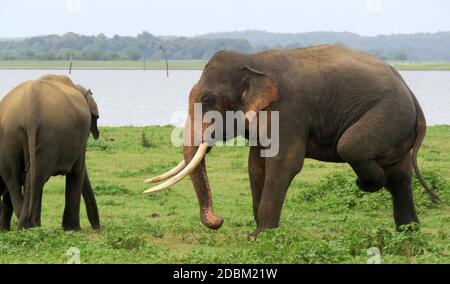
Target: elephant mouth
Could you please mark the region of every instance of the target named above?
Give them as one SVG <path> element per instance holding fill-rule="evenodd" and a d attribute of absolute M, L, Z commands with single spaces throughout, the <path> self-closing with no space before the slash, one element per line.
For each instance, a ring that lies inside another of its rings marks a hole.
<path fill-rule="evenodd" d="M 197 167 L 204 158 L 208 150 L 209 146 L 207 143 L 203 143 L 198 147 L 197 151 L 191 161 L 186 165 L 186 162 L 183 160 L 176 166 L 167 172 L 155 177 L 148 179 L 143 183 L 148 184 L 168 180 L 164 182 L 143 192 L 145 194 L 150 194 L 170 187 L 174 185 L 183 179 L 196 169 Z"/>

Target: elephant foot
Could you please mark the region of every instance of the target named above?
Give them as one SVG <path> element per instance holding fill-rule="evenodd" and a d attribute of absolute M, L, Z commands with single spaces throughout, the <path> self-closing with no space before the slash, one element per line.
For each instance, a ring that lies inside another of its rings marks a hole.
<path fill-rule="evenodd" d="M 0 231 L 4 232 L 9 231 L 10 231 L 10 225 L 0 224 Z"/>
<path fill-rule="evenodd" d="M 10 220 L 0 220 L 0 231 L 10 231 L 10 224 L 11 224 Z"/>
<path fill-rule="evenodd" d="M 376 192 L 382 189 L 385 185 L 386 184 L 375 181 L 363 181 L 359 178 L 357 178 L 356 181 L 356 183 L 359 189 L 365 192 L 371 193 Z"/>
<path fill-rule="evenodd" d="M 399 232 L 416 232 L 420 230 L 419 222 L 417 221 L 411 221 L 411 222 L 403 224 L 404 225 L 396 225 L 396 231 Z"/>
<path fill-rule="evenodd" d="M 79 215 L 75 214 L 68 214 L 66 210 L 63 215 L 62 226 L 65 231 L 79 231 L 81 230 L 80 223 Z"/>
<path fill-rule="evenodd" d="M 80 231 L 81 229 L 80 225 L 78 224 L 63 224 L 62 226 L 65 231 Z"/>
<path fill-rule="evenodd" d="M 22 229 L 28 229 L 36 227 L 39 227 L 40 225 L 40 224 L 36 222 L 32 222 L 27 220 L 22 220 L 18 222 L 20 223 L 19 224 L 18 228 L 21 230 Z"/>
<path fill-rule="evenodd" d="M 256 241 L 257 239 L 257 237 L 261 231 L 258 229 L 256 229 L 256 230 L 248 235 L 249 240 L 252 241 Z"/>
<path fill-rule="evenodd" d="M 403 217 L 397 216 L 394 217 L 396 226 L 396 230 L 399 232 L 408 232 L 419 231 L 420 229 L 420 223 L 416 215 L 412 214 L 413 215 Z"/>
<path fill-rule="evenodd" d="M 92 229 L 98 231 L 100 230 L 100 223 L 96 223 L 98 224 L 91 224 Z"/>
<path fill-rule="evenodd" d="M 270 230 L 278 228 L 278 224 L 274 225 L 276 224 L 265 227 L 260 227 L 258 226 L 255 231 L 248 235 L 250 241 L 256 241 L 259 234 L 264 231 L 266 230 Z"/>

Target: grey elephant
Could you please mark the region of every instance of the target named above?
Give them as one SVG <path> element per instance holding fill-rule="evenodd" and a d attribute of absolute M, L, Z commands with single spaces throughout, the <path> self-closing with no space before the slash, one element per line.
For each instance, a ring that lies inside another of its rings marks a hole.
<path fill-rule="evenodd" d="M 97 105 L 92 96 L 92 92 L 79 85 L 75 85 L 68 76 L 46 75 L 38 79 L 25 82 L 19 85 L 9 92 L 0 103 L 0 193 L 3 193 L 3 201 L 1 206 L 0 229 L 9 230 L 13 209 L 19 219 L 19 228 L 30 228 L 41 224 L 41 208 L 43 187 L 51 176 L 60 175 L 66 175 L 65 206 L 62 225 L 65 230 L 80 230 L 79 214 L 81 194 L 85 201 L 88 218 L 93 228 L 97 230 L 100 226 L 98 210 L 95 198 L 86 169 L 85 160 L 86 143 L 91 132 L 96 140 L 99 135 L 97 120 L 99 116 Z"/>
<path fill-rule="evenodd" d="M 417 164 L 417 153 L 425 136 L 426 126 L 425 118 L 417 99 L 397 71 L 389 65 L 365 53 L 335 45 L 323 45 L 312 47 L 288 50 L 272 50 L 254 54 L 246 54 L 230 51 L 222 51 L 215 54 L 206 66 L 198 83 L 192 88 L 189 98 L 189 114 L 184 134 L 189 136 L 184 146 L 184 159 L 174 170 L 146 182 L 150 183 L 170 178 L 167 182 L 145 192 L 150 193 L 173 185 L 184 177 L 190 174 L 198 198 L 202 223 L 212 229 L 220 228 L 224 219 L 214 213 L 204 156 L 213 144 L 203 136 L 210 125 L 204 122 L 195 128 L 195 104 L 202 106 L 202 117 L 209 111 L 219 112 L 224 118 L 227 111 L 259 114 L 263 111 L 279 113 L 279 152 L 274 157 L 263 157 L 260 152 L 268 146 L 259 144 L 250 147 L 248 165 L 253 203 L 253 211 L 257 226 L 251 237 L 255 237 L 263 230 L 278 227 L 281 211 L 287 191 L 293 178 L 301 171 L 305 157 L 328 162 L 348 163 L 357 175 L 357 185 L 362 191 L 375 192 L 386 186 L 392 196 L 395 223 L 397 227 L 413 222 L 418 222 L 412 195 L 412 173 L 414 169 L 421 183 L 433 201 L 437 202 L 438 198 L 425 183 Z M 246 123 L 244 137 L 248 138 L 250 123 Z M 233 137 L 237 133 L 225 133 L 224 140 Z M 253 120 L 254 116 L 247 116 L 247 122 Z"/>

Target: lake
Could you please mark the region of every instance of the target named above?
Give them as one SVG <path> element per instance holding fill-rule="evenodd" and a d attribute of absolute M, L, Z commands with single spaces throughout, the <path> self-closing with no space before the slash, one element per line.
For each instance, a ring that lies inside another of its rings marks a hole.
<path fill-rule="evenodd" d="M 183 125 L 186 116 L 188 95 L 191 88 L 199 79 L 202 71 L 198 70 L 172 70 L 169 77 L 166 77 L 166 71 L 152 70 L 74 70 L 71 77 L 75 83 L 81 84 L 92 89 L 95 99 L 99 105 L 100 115 L 99 126 L 127 126 L 164 125 L 168 124 Z M 405 71 L 400 73 L 416 95 L 425 113 L 428 125 L 445 124 L 450 124 L 450 72 L 440 71 Z M 36 78 L 45 74 L 67 74 L 66 70 L 0 70 L 0 97 L 4 96 L 15 86 L 24 81 Z"/>

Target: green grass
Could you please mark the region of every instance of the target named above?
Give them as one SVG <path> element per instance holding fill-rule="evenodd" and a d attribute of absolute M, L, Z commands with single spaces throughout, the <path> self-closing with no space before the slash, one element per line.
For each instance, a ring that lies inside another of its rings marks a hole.
<path fill-rule="evenodd" d="M 136 69 L 140 70 L 144 68 L 143 61 L 74 61 L 73 66 L 74 69 Z M 42 61 L 20 60 L 15 61 L 0 61 L 0 69 L 61 69 L 68 68 L 68 61 Z M 400 71 L 450 71 L 450 64 L 413 63 L 394 63 L 393 66 Z M 169 69 L 203 69 L 207 61 L 203 60 L 169 60 Z M 146 61 L 146 69 L 154 69 L 158 70 L 166 68 L 164 61 Z"/>
<path fill-rule="evenodd" d="M 73 69 L 137 69 L 141 70 L 145 67 L 143 61 L 73 61 Z M 70 62 L 66 61 L 41 61 L 19 60 L 17 61 L 0 61 L 0 68 L 7 69 L 47 69 L 45 68 L 53 69 L 68 68 Z M 206 61 L 198 60 L 169 60 L 168 63 L 170 69 L 202 69 L 206 63 Z M 166 69 L 165 61 L 146 61 L 145 65 L 147 69 Z"/>
<path fill-rule="evenodd" d="M 362 193 L 354 185 L 355 178 L 348 165 L 327 163 L 307 160 L 302 173 L 293 181 L 284 206 L 280 228 L 262 233 L 256 242 L 248 240 L 248 234 L 254 230 L 248 176 L 246 166 L 247 148 L 215 147 L 208 156 L 207 162 L 216 213 L 225 217 L 224 227 L 217 231 L 212 231 L 200 224 L 197 200 L 190 180 L 186 179 L 169 189 L 147 197 L 141 193 L 147 188 L 141 181 L 173 167 L 182 157 L 181 149 L 170 145 L 171 127 L 125 128 L 102 128 L 100 141 L 89 140 L 87 156 L 88 169 L 100 210 L 102 229 L 99 233 L 90 229 L 83 206 L 81 219 L 83 231 L 79 232 L 64 232 L 61 227 L 64 199 L 64 178 L 54 177 L 46 185 L 43 197 L 42 227 L 18 232 L 16 219 L 12 231 L 0 233 L 0 263 L 66 263 L 70 257 L 65 254 L 69 248 L 76 247 L 81 251 L 81 263 L 367 263 L 367 249 L 377 246 L 381 251 L 381 263 L 450 263 L 450 126 L 429 127 L 426 140 L 420 152 L 420 165 L 427 180 L 444 201 L 440 206 L 433 205 L 416 181 L 414 191 L 421 227 L 419 231 L 398 233 L 394 230 L 390 196 L 386 190 L 371 194 Z"/>

